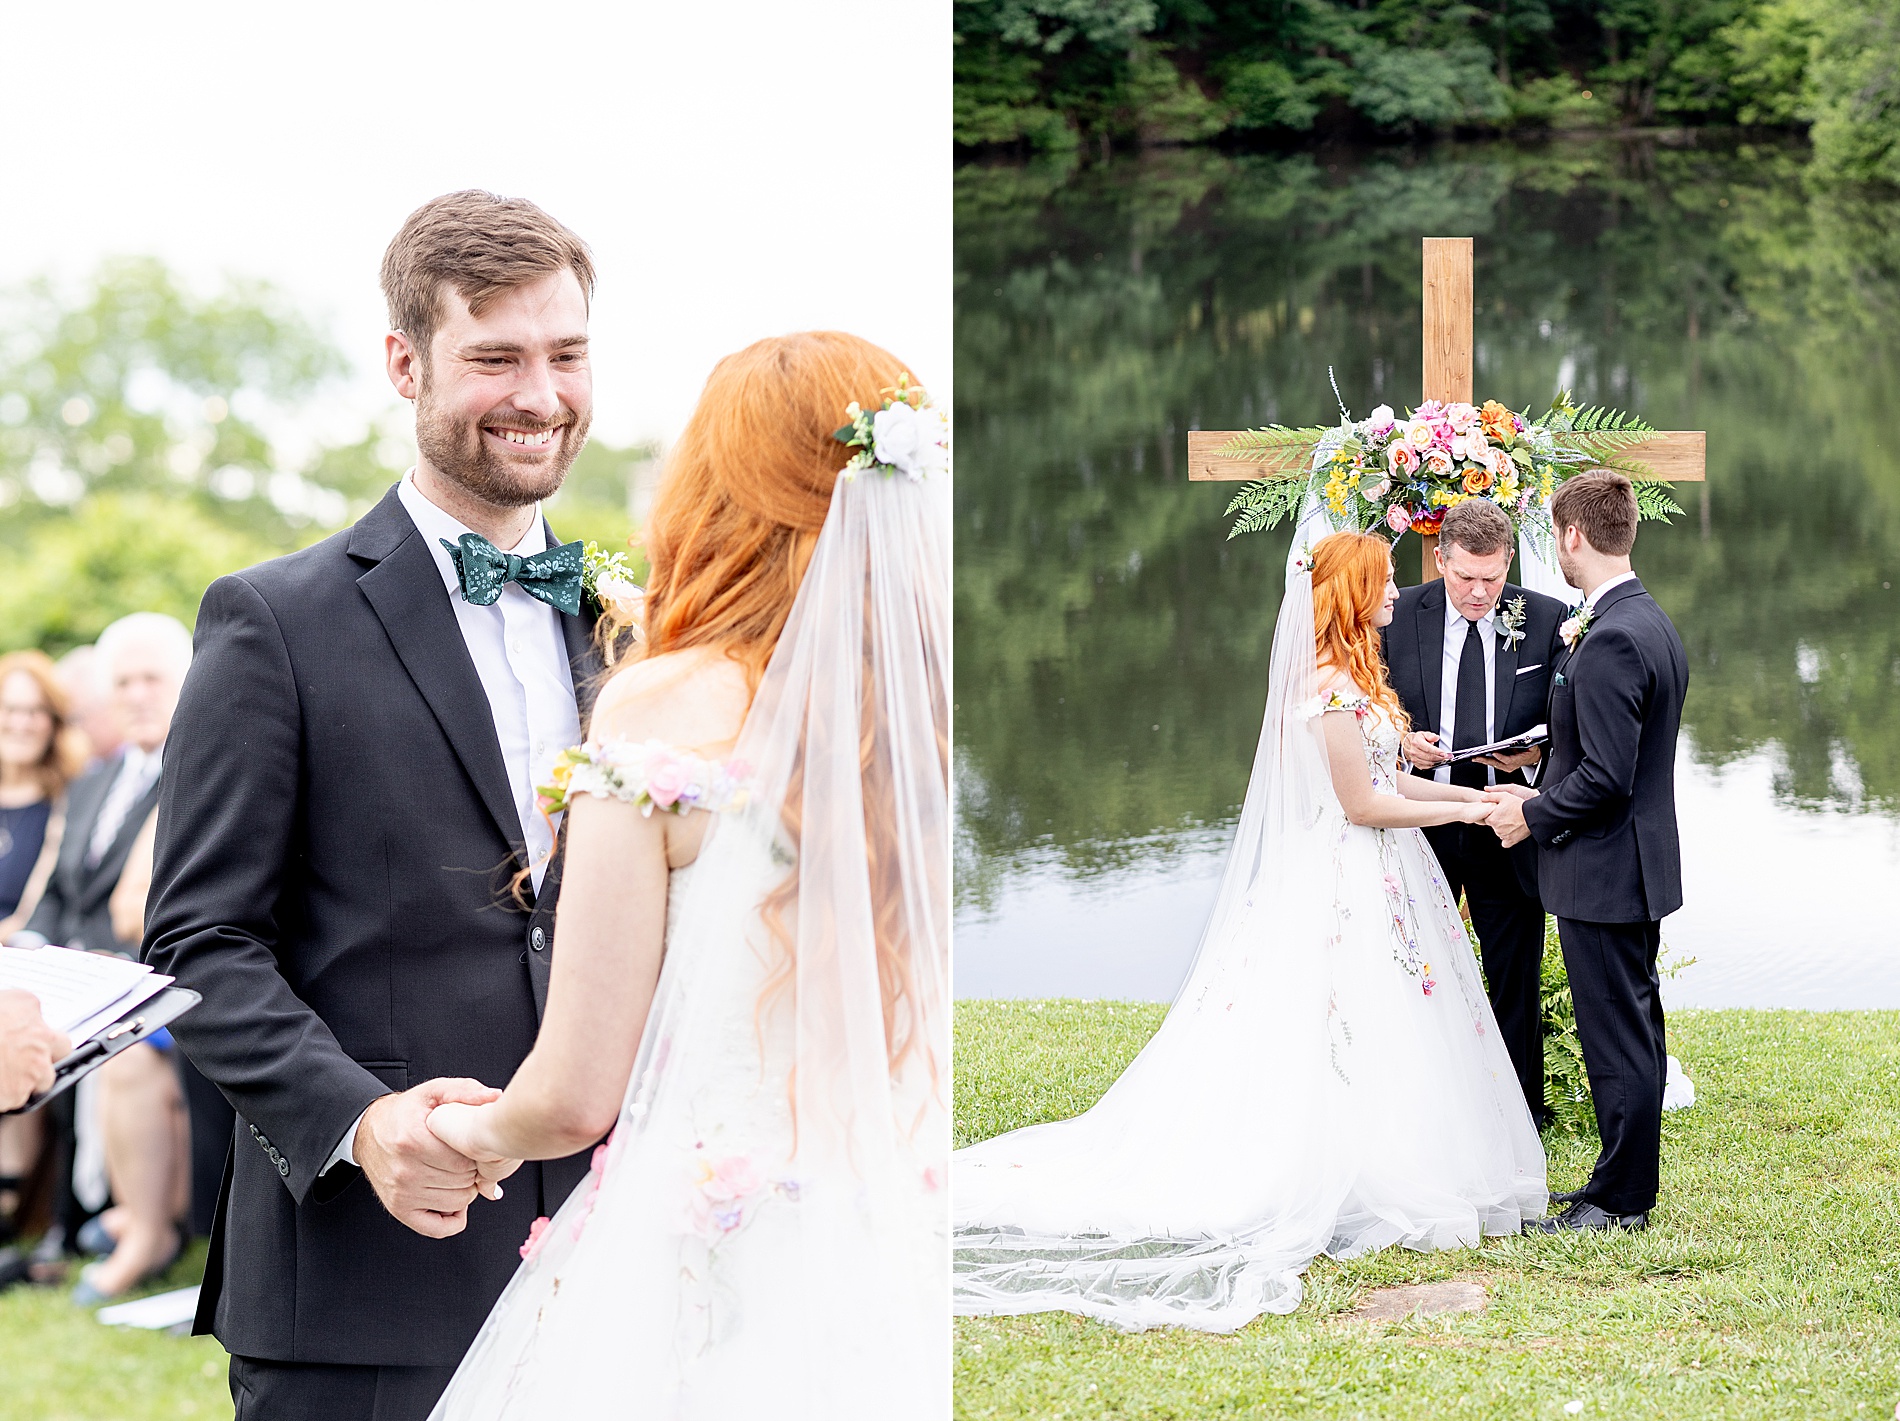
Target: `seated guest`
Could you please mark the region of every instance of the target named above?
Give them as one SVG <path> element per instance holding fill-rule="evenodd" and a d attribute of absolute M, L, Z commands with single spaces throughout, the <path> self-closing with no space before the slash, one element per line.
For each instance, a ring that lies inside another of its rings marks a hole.
<path fill-rule="evenodd" d="M 70 1041 L 44 1023 L 38 1001 L 29 993 L 10 990 L 0 992 L 0 1110 L 17 1109 L 34 1093 L 53 1085 L 53 1063 L 70 1051 Z M 22 1251 L 0 1239 L 0 1289 L 28 1277 L 29 1261 Z"/>
<path fill-rule="evenodd" d="M 63 827 L 66 788 L 88 759 L 84 737 L 71 722 L 68 699 L 49 657 L 35 650 L 0 655 L 0 942 L 6 942 L 26 921 L 52 872 Z"/>
<path fill-rule="evenodd" d="M 35 650 L 0 655 L 0 943 L 23 926 L 51 873 L 63 829 L 66 787 L 87 759 L 82 736 L 69 722 L 67 697 L 50 658 Z M 44 1118 L 39 1114 L 0 1119 L 0 1251 L 21 1231 L 27 1184 L 34 1179 L 44 1140 Z M 0 1285 L 15 1268 L 16 1254 L 0 1264 Z M 36 1194 L 45 1195 L 43 1175 Z"/>
<path fill-rule="evenodd" d="M 163 746 L 191 653 L 190 634 L 181 623 L 161 613 L 136 613 L 110 625 L 99 638 L 97 655 L 125 741 L 119 752 L 73 783 L 65 838 L 48 884 L 26 930 L 69 947 L 137 957 L 139 942 L 119 938 L 112 926 L 111 896 L 157 803 Z M 108 1181 L 116 1204 L 89 1233 L 93 1247 L 110 1246 L 110 1255 L 83 1271 L 74 1299 L 86 1304 L 118 1295 L 170 1265 L 182 1246 L 181 1222 L 188 1207 L 190 1149 L 185 1103 L 169 1034 L 164 1032 L 121 1053 L 97 1072 L 99 1112 Z M 63 1223 L 76 1224 L 82 1211 L 69 1204 Z"/>
<path fill-rule="evenodd" d="M 92 766 L 116 754 L 121 746 L 122 731 L 101 671 L 95 644 L 73 648 L 58 659 L 56 669 L 70 704 L 70 718 L 89 742 Z"/>

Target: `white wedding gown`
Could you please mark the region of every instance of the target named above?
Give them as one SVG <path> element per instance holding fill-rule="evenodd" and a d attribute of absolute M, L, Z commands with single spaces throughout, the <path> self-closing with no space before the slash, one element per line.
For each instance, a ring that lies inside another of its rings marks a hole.
<path fill-rule="evenodd" d="M 1104 1097 L 1081 1117 L 1017 1130 L 952 1155 L 955 1308 L 966 1315 L 1070 1310 L 1131 1330 L 1169 1324 L 1222 1333 L 1299 1304 L 1302 1271 L 1317 1254 L 1347 1257 L 1396 1244 L 1424 1250 L 1475 1246 L 1483 1234 L 1512 1234 L 1546 1207 L 1544 1153 L 1493 1018 L 1461 919 L 1421 832 L 1353 826 L 1332 793 L 1316 734 L 1320 714 L 1356 714 L 1376 790 L 1397 795 L 1399 731 L 1362 696 L 1318 696 L 1311 664 L 1275 645 L 1282 704 L 1270 713 L 1239 837 L 1197 962 L 1162 1026 Z M 1305 608 L 1283 612 L 1280 635 L 1311 640 L 1310 585 Z"/>
<path fill-rule="evenodd" d="M 675 755 L 694 783 L 673 805 L 721 801 L 694 863 L 669 875 L 664 960 L 636 1056 L 613 1138 L 596 1152 L 593 1171 L 537 1236 L 433 1413 L 433 1421 L 638 1418 L 642 1421 L 938 1421 L 949 1412 L 948 1123 L 948 480 L 923 485 L 866 476 L 839 485 L 793 609 L 726 767 Z M 585 746 L 567 789 L 637 800 L 632 766 L 657 747 Z M 881 972 L 905 987 L 895 1003 L 880 989 Z"/>

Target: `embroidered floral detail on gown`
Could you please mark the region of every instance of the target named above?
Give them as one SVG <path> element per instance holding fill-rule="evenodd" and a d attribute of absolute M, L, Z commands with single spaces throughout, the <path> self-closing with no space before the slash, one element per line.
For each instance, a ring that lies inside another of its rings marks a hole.
<path fill-rule="evenodd" d="M 952 1160 L 956 1310 L 970 1315 L 1072 1310 L 1130 1330 L 1172 1324 L 1221 1333 L 1300 1303 L 1302 1271 L 1317 1254 L 1346 1258 L 1396 1244 L 1422 1250 L 1473 1247 L 1484 1234 L 1512 1234 L 1546 1207 L 1544 1154 L 1490 1009 L 1462 920 L 1422 832 L 1354 826 L 1327 792 L 1305 820 L 1282 827 L 1289 863 L 1242 869 L 1247 895 L 1211 934 L 1161 1028 L 1096 1106 L 1075 1119 L 1028 1127 L 955 1152 Z M 1375 790 L 1398 795 L 1400 728 L 1362 693 L 1330 691 L 1290 709 L 1309 730 L 1328 712 L 1355 716 Z"/>
<path fill-rule="evenodd" d="M 431 1417 L 435 1421 L 624 1415 L 709 1421 L 764 1412 L 805 1362 L 787 1313 L 823 1293 L 803 1281 L 808 1241 L 799 1214 L 854 1207 L 810 1183 L 796 1167 L 788 1072 L 793 1047 L 785 1018 L 758 1010 L 769 958 L 763 950 L 746 953 L 750 971 L 707 971 L 697 953 L 748 932 L 750 909 L 787 868 L 784 850 L 758 822 L 726 812 L 717 863 L 708 863 L 711 834 L 697 861 L 669 872 L 663 964 L 652 1011 L 614 1133 L 594 1153 L 591 1171 L 551 1220 L 539 1220 L 522 1247 L 523 1262 Z M 568 749 L 542 801 L 560 808 L 579 793 L 616 798 L 651 812 L 736 811 L 747 805 L 744 764 L 710 761 L 655 742 L 607 741 Z M 898 1233 L 922 1255 L 942 1248 L 941 1201 L 917 1164 L 917 1220 Z M 940 1277 L 927 1260 L 892 1260 L 896 1277 Z M 679 1088 L 682 1042 L 690 1042 L 691 1085 Z M 808 1415 L 797 1404 L 780 1414 Z"/>

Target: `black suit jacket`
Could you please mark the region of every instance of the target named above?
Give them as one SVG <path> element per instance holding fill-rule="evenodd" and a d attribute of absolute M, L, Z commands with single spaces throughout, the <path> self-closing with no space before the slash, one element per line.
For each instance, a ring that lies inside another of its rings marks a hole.
<path fill-rule="evenodd" d="M 444 1242 L 425 1239 L 395 1221 L 353 1169 L 316 1178 L 347 1128 L 375 1097 L 445 1075 L 505 1085 L 533 1043 L 546 991 L 559 863 L 530 909 L 515 905 L 506 890 L 526 851 L 491 711 L 430 549 L 392 490 L 359 524 L 315 546 L 215 582 L 200 607 L 194 659 L 168 741 L 144 956 L 205 1000 L 172 1028 L 191 1060 L 228 1097 L 240 1117 L 214 1231 L 198 1322 L 238 1355 L 301 1362 L 447 1366 L 458 1362 L 511 1273 L 533 1218 L 553 1212 L 586 1171 L 586 1155 L 521 1169 L 498 1202 L 476 1200 L 465 1232 Z M 585 692 L 598 668 L 585 619 L 561 617 L 577 690 Z"/>
<path fill-rule="evenodd" d="M 81 949 L 136 954 L 140 944 L 118 942 L 110 924 L 109 899 L 123 872 L 132 844 L 160 798 L 162 778 L 132 805 L 109 848 L 97 865 L 88 866 L 84 860 L 107 795 L 124 762 L 121 752 L 75 779 L 68 793 L 66 827 L 55 866 L 25 929 L 43 935 L 50 943 Z"/>
<path fill-rule="evenodd" d="M 1567 609 L 1556 599 L 1506 583 L 1500 597 L 1500 612 L 1521 596 L 1525 603 L 1524 637 L 1513 644 L 1499 629 L 1493 653 L 1493 737 L 1499 739 L 1524 733 L 1546 719 L 1550 670 L 1562 645 L 1557 631 Z M 1381 633 L 1383 654 L 1393 686 L 1415 729 L 1436 731 L 1442 690 L 1446 596 L 1443 582 L 1436 580 L 1401 590 L 1392 622 Z M 1524 771 L 1500 777 L 1524 783 Z"/>
<path fill-rule="evenodd" d="M 1525 818 L 1539 849 L 1539 878 L 1545 907 L 1562 918 L 1603 923 L 1656 922 L 1682 904 L 1679 840 L 1674 797 L 1675 754 L 1688 676 L 1685 650 L 1669 618 L 1634 579 L 1605 592 L 1581 641 L 1559 658 L 1551 690 L 1549 768 L 1540 794 L 1525 804 Z"/>

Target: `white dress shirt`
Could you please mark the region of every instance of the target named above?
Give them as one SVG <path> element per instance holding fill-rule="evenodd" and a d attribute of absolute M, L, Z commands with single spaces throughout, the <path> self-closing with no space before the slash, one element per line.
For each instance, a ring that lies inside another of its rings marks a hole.
<path fill-rule="evenodd" d="M 109 788 L 94 824 L 85 860 L 89 868 L 101 862 L 122 829 L 134 805 L 159 779 L 162 766 L 162 746 L 149 752 L 128 742 L 124 748 L 119 771 Z"/>
<path fill-rule="evenodd" d="M 1611 589 L 1629 581 L 1636 580 L 1637 574 L 1632 570 L 1617 575 L 1607 580 L 1591 592 L 1584 602 L 1584 606 L 1593 611 L 1603 595 Z"/>
<path fill-rule="evenodd" d="M 1442 749 L 1451 750 L 1456 720 L 1456 695 L 1461 657 L 1466 644 L 1468 620 L 1447 595 L 1442 658 L 1438 732 Z M 1484 708 L 1485 744 L 1497 738 L 1494 727 L 1495 689 L 1495 604 L 1477 623 L 1484 661 L 1485 704 Z M 1433 770 L 1433 778 L 1442 783 L 1450 783 L 1450 766 L 1447 762 Z M 1486 784 L 1495 784 L 1495 774 L 1486 766 Z"/>
<path fill-rule="evenodd" d="M 572 672 L 557 610 L 508 582 L 495 604 L 480 607 L 466 602 L 443 539 L 453 543 L 471 530 L 429 500 L 416 484 L 412 467 L 397 488 L 399 498 L 435 558 L 468 651 L 487 697 L 531 865 L 533 885 L 538 893 L 554 843 L 554 828 L 538 808 L 535 787 L 547 781 L 556 756 L 582 738 Z M 527 558 L 547 550 L 546 531 L 538 507 L 527 531 L 514 547 L 501 550 Z M 360 1118 L 341 1139 L 324 1171 L 341 1162 L 355 1164 L 353 1145 Z"/>

